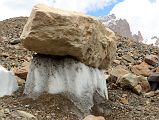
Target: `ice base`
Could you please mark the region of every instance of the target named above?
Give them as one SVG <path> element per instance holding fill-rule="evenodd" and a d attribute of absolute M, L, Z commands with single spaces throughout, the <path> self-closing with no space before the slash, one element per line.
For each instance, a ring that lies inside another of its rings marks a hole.
<path fill-rule="evenodd" d="M 44 92 L 50 93 L 53 94 L 58 94 L 60 93 L 64 95 L 69 99 L 74 102 L 75 105 L 83 112 L 88 112 L 91 108 L 93 105 L 93 95 L 95 91 L 99 93 L 103 98 L 108 99 L 108 95 L 107 91 L 106 80 L 104 72 L 104 70 L 99 70 L 98 68 L 94 68 L 87 66 L 84 64 L 72 58 L 64 57 L 55 57 L 43 55 L 35 55 L 30 66 L 29 71 L 26 82 L 25 87 L 24 93 L 31 97 L 39 96 L 40 95 Z"/>

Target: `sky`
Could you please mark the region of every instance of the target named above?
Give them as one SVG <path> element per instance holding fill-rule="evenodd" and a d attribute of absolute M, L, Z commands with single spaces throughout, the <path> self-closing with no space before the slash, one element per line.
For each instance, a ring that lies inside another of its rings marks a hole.
<path fill-rule="evenodd" d="M 151 43 L 150 38 L 153 36 L 159 36 L 159 0 L 0 0 L 0 20 L 2 20 L 13 17 L 24 16 L 29 16 L 30 13 L 32 8 L 35 4 L 42 3 L 46 4 L 53 7 L 58 8 L 65 10 L 70 10 L 77 11 L 94 16 L 103 16 L 114 13 L 118 18 L 126 19 L 129 23 L 131 28 L 132 33 L 137 33 L 139 29 L 146 40 L 147 39 L 148 39 L 148 43 Z"/>

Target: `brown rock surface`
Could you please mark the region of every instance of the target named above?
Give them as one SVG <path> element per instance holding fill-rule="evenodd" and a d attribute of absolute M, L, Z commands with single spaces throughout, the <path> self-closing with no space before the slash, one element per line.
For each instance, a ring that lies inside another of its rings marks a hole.
<path fill-rule="evenodd" d="M 142 63 L 138 65 L 134 65 L 131 70 L 134 74 L 139 75 L 141 75 L 147 77 L 149 76 L 151 72 L 149 68 L 149 65 L 147 63 L 143 62 Z"/>
<path fill-rule="evenodd" d="M 119 78 L 126 74 L 130 73 L 129 72 L 128 70 L 124 69 L 124 67 L 120 65 L 117 66 L 111 69 L 113 70 L 110 71 L 110 75 L 115 76 L 113 77 Z"/>
<path fill-rule="evenodd" d="M 29 68 L 30 63 L 28 62 L 27 64 L 23 66 L 19 69 L 16 69 L 14 73 L 16 73 L 14 74 L 22 79 L 25 79 L 26 80 Z M 22 63 L 22 65 L 23 65 L 23 64 Z"/>
<path fill-rule="evenodd" d="M 128 89 L 133 91 L 134 93 L 139 94 L 149 92 L 151 90 L 150 85 L 146 77 L 141 76 L 137 76 L 131 73 L 127 73 L 129 74 L 126 74 L 121 77 L 117 80 L 117 84 L 119 85 L 124 89 Z"/>
<path fill-rule="evenodd" d="M 51 8 L 47 6 L 39 4 L 34 7 L 30 16 L 26 24 L 22 33 L 21 38 L 25 47 L 30 50 L 34 51 L 38 53 L 55 55 L 64 56 L 68 55 L 72 56 L 76 58 L 80 61 L 88 65 L 95 67 L 104 68 L 108 68 L 108 67 L 113 59 L 115 52 L 116 52 L 115 35 L 110 29 L 105 27 L 98 21 L 93 17 L 87 16 L 83 14 L 75 12 L 68 11 L 64 11 L 57 9 Z"/>
<path fill-rule="evenodd" d="M 144 61 L 150 65 L 155 65 L 156 64 L 158 60 L 158 56 L 156 55 L 146 55 Z"/>

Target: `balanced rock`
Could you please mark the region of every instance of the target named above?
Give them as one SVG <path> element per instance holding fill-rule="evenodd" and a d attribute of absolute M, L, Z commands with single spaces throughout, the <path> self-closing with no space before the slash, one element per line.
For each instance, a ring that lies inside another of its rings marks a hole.
<path fill-rule="evenodd" d="M 34 51 L 38 53 L 45 54 L 63 56 L 68 56 L 66 55 L 72 56 L 79 60 L 87 65 L 93 66 L 94 67 L 105 68 L 103 69 L 108 68 L 108 67 L 113 60 L 116 50 L 115 38 L 116 39 L 114 32 L 102 25 L 95 17 L 91 17 L 80 13 L 68 11 L 64 11 L 46 6 L 41 4 L 35 6 L 34 7 L 30 16 L 23 30 L 21 37 L 23 45 L 28 49 Z"/>

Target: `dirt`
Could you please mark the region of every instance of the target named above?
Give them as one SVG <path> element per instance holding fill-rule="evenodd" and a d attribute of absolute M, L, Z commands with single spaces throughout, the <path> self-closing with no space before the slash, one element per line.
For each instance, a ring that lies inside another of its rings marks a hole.
<path fill-rule="evenodd" d="M 33 115 L 39 120 L 76 120 L 80 119 L 80 114 L 81 114 L 71 101 L 70 101 L 61 95 L 55 95 L 45 94 L 41 96 L 34 100 L 23 95 L 23 92 L 24 86 L 21 86 L 17 92 L 14 95 L 10 96 L 6 96 L 2 98 L 0 98 L 0 108 L 6 110 L 4 109 L 9 109 L 10 113 L 5 113 L 6 115 L 4 118 L 7 120 L 21 119 L 26 117 L 20 116 L 16 116 L 14 115 L 14 111 L 20 110 L 25 111 L 32 114 Z M 104 116 L 106 120 L 158 120 L 159 118 L 159 113 L 158 115 L 159 109 L 159 95 L 153 97 L 147 98 L 135 94 L 129 91 L 125 91 L 120 89 L 121 88 L 114 89 L 110 89 L 109 87 L 109 100 L 105 101 L 106 102 L 101 105 L 104 109 L 105 113 L 104 114 L 94 113 L 93 114 L 99 116 L 97 115 L 101 115 Z M 128 96 L 128 103 L 127 105 L 120 103 L 120 99 L 124 93 Z"/>

